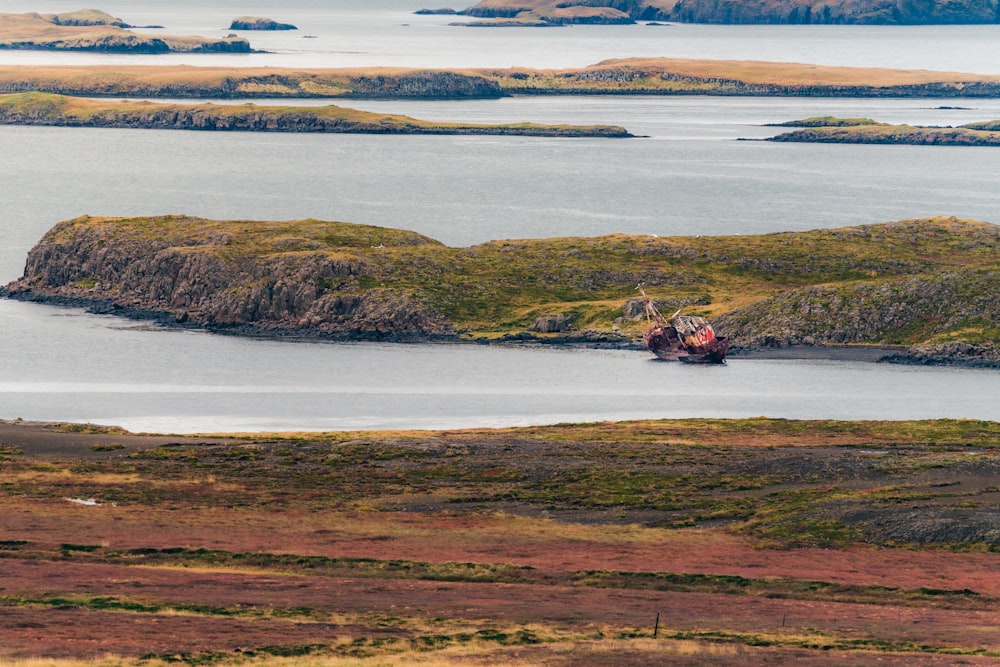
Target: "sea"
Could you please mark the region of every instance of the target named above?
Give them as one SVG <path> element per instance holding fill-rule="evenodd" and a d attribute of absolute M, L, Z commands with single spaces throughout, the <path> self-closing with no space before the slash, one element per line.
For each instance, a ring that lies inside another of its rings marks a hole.
<path fill-rule="evenodd" d="M 634 139 L 577 139 L 265 134 L 59 128 L 0 127 L 0 284 L 20 277 L 28 250 L 54 223 L 81 215 L 150 215 L 177 213 L 227 219 L 321 218 L 411 229 L 458 247 L 495 239 L 612 234 L 681 235 L 753 234 L 843 226 L 940 215 L 1000 222 L 1000 152 L 991 148 L 782 144 L 759 141 L 779 131 L 766 124 L 821 115 L 864 117 L 895 123 L 946 125 L 1000 118 L 1000 100 L 653 97 L 567 97 L 463 101 L 336 101 L 341 105 L 438 121 L 612 123 L 641 136 Z M 150 432 L 266 431 L 499 426 L 671 417 L 753 417 L 860 419 L 961 418 L 1000 420 L 1000 371 L 983 369 L 909 367 L 853 360 L 732 357 L 726 366 L 710 368 L 658 362 L 643 352 L 486 346 L 269 341 L 166 329 L 67 308 L 0 300 L 0 419 L 94 422 Z M 448 25 L 461 17 L 414 15 L 422 0 L 292 0 L 280 3 L 251 0 L 152 0 L 142 3 L 108 0 L 99 7 L 150 33 L 228 35 L 231 18 L 252 13 L 296 24 L 298 32 L 244 33 L 261 54 L 133 56 L 0 50 L 0 65 L 156 64 L 291 67 L 577 67 L 619 57 L 661 56 L 1000 73 L 1000 26 L 754 26 L 660 25 L 474 29 Z M 4 12 L 75 11 L 79 2 L 4 0 Z"/>

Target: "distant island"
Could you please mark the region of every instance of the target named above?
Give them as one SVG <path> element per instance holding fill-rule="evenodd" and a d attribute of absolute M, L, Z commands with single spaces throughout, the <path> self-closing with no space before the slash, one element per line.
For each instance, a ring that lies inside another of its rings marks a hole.
<path fill-rule="evenodd" d="M 584 68 L 545 70 L 524 68 L 435 70 L 380 67 L 337 69 L 227 68 L 219 67 L 107 66 L 0 66 L 0 93 L 39 91 L 78 96 L 200 98 L 398 98 L 421 99 L 485 99 L 516 95 L 676 95 L 937 98 L 1000 98 L 1000 76 L 934 71 L 819 66 L 807 64 L 655 58 L 610 59 Z"/>
<path fill-rule="evenodd" d="M 1000 248 L 1000 226 L 951 218 L 935 218 L 816 231 L 743 236 L 667 237 L 615 235 L 593 238 L 503 240 L 454 249 L 415 232 L 339 222 L 304 220 L 279 222 L 219 221 L 181 216 L 106 218 L 85 216 L 57 224 L 28 255 L 24 277 L 1 290 L 7 297 L 89 307 L 97 311 L 246 335 L 388 340 L 490 340 L 630 346 L 646 325 L 635 284 L 642 282 L 659 307 L 712 317 L 718 328 L 742 349 L 836 345 L 901 346 L 896 360 L 999 366 L 1000 279 L 995 259 Z"/>
<path fill-rule="evenodd" d="M 280 23 L 272 19 L 264 17 L 242 16 L 233 20 L 229 28 L 231 30 L 268 31 L 275 31 L 298 30 L 297 26 L 285 23 Z"/>
<path fill-rule="evenodd" d="M 502 135 L 561 137 L 604 137 L 623 138 L 632 136 L 623 128 L 616 126 L 545 125 L 529 123 L 493 125 L 423 121 L 404 116 L 360 111 L 336 106 L 306 107 L 200 104 L 167 104 L 144 101 L 91 100 L 45 93 L 19 93 L 0 96 L 0 125 L 21 125 L 118 128 L 274 132 L 399 134 Z"/>
<path fill-rule="evenodd" d="M 871 119 L 842 119 L 834 117 L 820 117 L 782 123 L 777 126 L 801 128 L 765 139 L 776 142 L 928 145 L 953 146 L 1000 146 L 1000 120 L 978 122 L 966 124 L 956 127 L 893 125 L 877 122 Z"/>
<path fill-rule="evenodd" d="M 745 24 L 874 24 L 897 25 L 986 24 L 1000 23 L 1000 13 L 995 2 L 930 0 L 922 3 L 906 3 L 893 0 L 834 0 L 818 3 L 807 0 L 776 0 L 754 3 L 743 0 L 484 0 L 461 11 L 423 10 L 417 13 L 453 13 L 480 19 L 460 25 L 480 27 L 591 24 L 625 24 L 640 21 L 670 21 L 686 23 Z"/>
<path fill-rule="evenodd" d="M 238 37 L 219 39 L 191 36 L 146 35 L 129 31 L 130 26 L 120 19 L 98 10 L 88 9 L 61 14 L 0 14 L 0 49 L 89 51 L 140 54 L 155 54 L 173 52 L 204 53 L 250 53 L 251 49 L 248 41 Z"/>

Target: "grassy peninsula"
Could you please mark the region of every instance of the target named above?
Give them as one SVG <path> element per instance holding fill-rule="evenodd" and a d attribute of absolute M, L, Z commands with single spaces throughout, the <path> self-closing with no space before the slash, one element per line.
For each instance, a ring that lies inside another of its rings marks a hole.
<path fill-rule="evenodd" d="M 217 39 L 194 36 L 153 35 L 136 33 L 120 19 L 98 10 L 83 10 L 59 14 L 40 14 L 36 12 L 20 14 L 0 13 L 0 49 L 89 51 L 140 54 L 179 52 L 202 53 L 237 52 L 249 53 L 251 49 L 247 40 L 239 37 Z"/>
<path fill-rule="evenodd" d="M 760 420 L 676 420 L 565 425 L 495 430 L 306 433 L 156 437 L 88 425 L 0 422 L 0 629 L 0 661 L 12 665 L 194 665 L 451 665 L 790 664 L 835 665 L 994 664 L 1000 656 L 997 516 L 1000 511 L 1000 425 L 974 421 L 856 422 Z"/>
<path fill-rule="evenodd" d="M 650 58 L 612 59 L 583 68 L 548 70 L 526 68 L 431 70 L 394 68 L 312 69 L 126 66 L 111 68 L 96 66 L 0 66 L 0 92 L 46 92 L 78 96 L 125 97 L 215 98 L 219 99 L 309 97 L 452 99 L 498 98 L 510 95 L 560 95 L 575 94 L 626 95 L 685 95 L 972 98 L 1000 96 L 1000 77 L 966 73 L 821 66 L 787 63 Z"/>
<path fill-rule="evenodd" d="M 754 24 L 885 24 L 891 25 L 976 24 L 998 23 L 996 4 L 988 2 L 931 0 L 923 3 L 900 3 L 887 0 L 833 0 L 817 4 L 808 0 L 760 0 L 753 2 L 737 0 L 482 0 L 477 4 L 456 13 L 485 19 L 472 25 L 529 25 L 536 23 L 559 25 L 578 23 L 633 23 L 637 21 L 673 21 L 689 23 Z"/>
<path fill-rule="evenodd" d="M 217 221 L 179 216 L 144 218 L 99 218 L 84 216 L 55 226 L 29 254 L 24 276 L 3 291 L 11 297 L 88 305 L 103 311 L 244 334 L 348 337 L 392 340 L 502 336 L 534 329 L 592 341 L 625 343 L 645 327 L 634 286 L 641 282 L 662 307 L 709 316 L 741 347 L 825 344 L 920 346 L 920 355 L 995 364 L 1000 333 L 1000 278 L 996 271 L 1000 226 L 975 221 L 937 218 L 805 232 L 709 237 L 611 236 L 497 241 L 456 249 L 416 233 L 369 226 L 311 220 L 277 222 Z"/>
<path fill-rule="evenodd" d="M 144 101 L 91 100 L 45 93 L 0 94 L 0 124 L 84 127 L 274 132 L 410 134 L 465 134 L 571 137 L 631 137 L 624 128 L 613 126 L 544 125 L 531 123 L 488 125 L 422 121 L 405 116 L 360 111 L 336 106 L 309 107 L 199 104 L 167 104 Z"/>
<path fill-rule="evenodd" d="M 768 141 L 818 143 L 886 144 L 965 146 L 1000 146 L 1000 121 L 976 122 L 955 127 L 895 125 L 877 122 L 870 119 L 841 119 L 833 117 L 822 117 L 785 122 L 781 126 L 802 128 L 765 139 Z"/>

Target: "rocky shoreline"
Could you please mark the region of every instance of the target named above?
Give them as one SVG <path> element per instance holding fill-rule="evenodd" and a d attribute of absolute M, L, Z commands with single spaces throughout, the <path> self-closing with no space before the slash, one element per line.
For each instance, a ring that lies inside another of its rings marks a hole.
<path fill-rule="evenodd" d="M 493 241 L 466 248 L 451 248 L 417 232 L 318 220 L 268 221 L 221 221 L 187 217 L 99 218 L 84 216 L 58 224 L 29 252 L 23 277 L 1 289 L 0 297 L 87 308 L 94 312 L 225 334 L 277 338 L 410 342 L 467 342 L 511 345 L 641 349 L 636 341 L 648 325 L 632 295 L 636 281 L 661 294 L 657 306 L 709 316 L 719 333 L 730 338 L 735 356 L 858 358 L 901 363 L 996 367 L 1000 354 L 994 344 L 1000 280 L 989 260 L 1000 247 L 1000 226 L 940 218 L 850 228 L 746 237 L 601 237 Z M 751 284 L 757 299 L 748 304 L 744 297 Z"/>
<path fill-rule="evenodd" d="M 0 297 L 24 302 L 63 307 L 80 308 L 91 314 L 108 315 L 149 323 L 159 327 L 204 331 L 214 334 L 283 341 L 346 342 L 371 342 L 405 344 L 471 344 L 513 347 L 559 347 L 587 349 L 646 351 L 641 340 L 616 333 L 588 329 L 541 336 L 529 331 L 505 334 L 499 337 L 467 336 L 460 332 L 444 333 L 355 329 L 333 330 L 258 324 L 210 323 L 195 321 L 172 312 L 151 310 L 119 303 L 109 299 L 88 299 L 83 297 L 45 294 L 30 290 L 18 291 L 0 286 Z M 875 345 L 813 345 L 801 344 L 735 347 L 730 352 L 730 358 L 742 359 L 827 360 L 923 366 L 944 366 L 986 369 L 1000 369 L 1000 349 L 993 345 L 979 346 L 962 343 L 943 344 L 938 346 L 890 347 Z"/>
<path fill-rule="evenodd" d="M 0 94 L 0 125 L 11 125 L 143 129 L 312 133 L 334 133 L 531 136 L 538 137 L 589 137 L 628 138 L 634 136 L 620 126 L 600 126 L 546 125 L 529 123 L 494 125 L 481 125 L 422 121 L 405 116 L 371 113 L 333 106 L 321 107 L 278 107 L 253 105 L 177 104 L 84 100 L 45 93 Z"/>

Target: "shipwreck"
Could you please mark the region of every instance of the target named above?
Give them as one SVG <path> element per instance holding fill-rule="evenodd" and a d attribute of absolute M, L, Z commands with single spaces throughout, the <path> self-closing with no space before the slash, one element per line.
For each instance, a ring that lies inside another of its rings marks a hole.
<path fill-rule="evenodd" d="M 661 360 L 695 363 L 724 364 L 729 345 L 728 338 L 718 336 L 709 322 L 704 317 L 680 315 L 680 309 L 669 318 L 662 316 L 640 285 L 639 288 L 644 302 L 646 318 L 649 326 L 643 335 L 643 343 Z"/>

